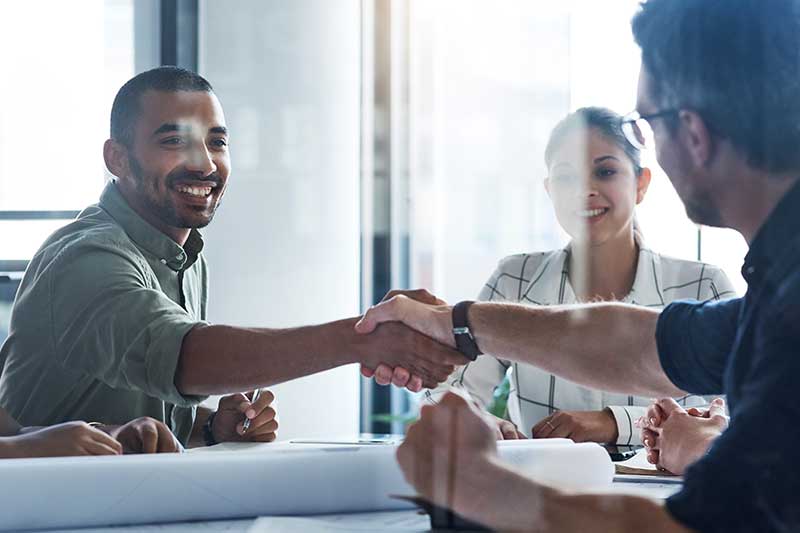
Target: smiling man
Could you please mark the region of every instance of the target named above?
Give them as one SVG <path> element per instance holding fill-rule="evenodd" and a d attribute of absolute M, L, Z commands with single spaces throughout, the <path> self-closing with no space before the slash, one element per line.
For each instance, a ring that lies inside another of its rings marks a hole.
<path fill-rule="evenodd" d="M 230 174 L 229 134 L 221 105 L 205 78 L 176 67 L 163 67 L 137 75 L 120 89 L 111 112 L 111 137 L 104 145 L 104 160 L 114 178 L 105 188 L 98 203 L 81 212 L 77 220 L 54 233 L 34 256 L 23 279 L 12 314 L 9 338 L 0 352 L 0 404 L 24 425 L 46 425 L 76 418 L 118 425 L 144 415 L 167 423 L 182 442 L 205 443 L 234 440 L 273 441 L 277 426 L 269 392 L 253 403 L 242 392 L 355 362 L 374 369 L 380 363 L 408 368 L 412 377 L 402 380 L 411 389 L 437 384 L 465 360 L 460 354 L 404 326 L 394 323 L 365 338 L 354 333 L 354 318 L 317 326 L 287 329 L 241 328 L 209 324 L 206 320 L 208 278 L 200 229 L 211 222 L 227 187 Z M 216 413 L 197 407 L 207 394 L 225 394 Z M 245 415 L 252 420 L 247 433 L 242 426 Z"/>

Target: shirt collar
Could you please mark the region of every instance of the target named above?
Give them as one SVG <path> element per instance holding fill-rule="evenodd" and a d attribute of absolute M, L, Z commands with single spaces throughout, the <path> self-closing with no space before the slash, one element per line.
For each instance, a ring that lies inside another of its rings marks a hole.
<path fill-rule="evenodd" d="M 136 245 L 156 257 L 163 264 L 175 271 L 185 270 L 191 266 L 196 260 L 203 248 L 203 238 L 196 229 L 191 229 L 189 236 L 183 247 L 148 223 L 131 208 L 117 187 L 114 181 L 110 181 L 106 186 L 100 197 L 99 206 L 104 210 L 117 222 Z"/>
<path fill-rule="evenodd" d="M 656 286 L 661 283 L 654 265 L 654 254 L 645 246 L 643 237 L 639 231 L 634 231 L 634 240 L 638 250 L 637 266 L 631 291 L 617 300 L 621 302 L 645 305 L 659 302 L 660 298 Z M 568 276 L 572 242 L 570 242 L 564 249 L 565 254 L 562 266 L 562 273 Z M 564 303 L 577 301 L 574 291 L 567 276 Z M 648 274 L 652 271 L 652 276 Z"/>
<path fill-rule="evenodd" d="M 750 246 L 742 268 L 742 274 L 748 284 L 761 280 L 773 262 L 777 261 L 786 249 L 788 244 L 800 234 L 800 181 L 798 181 L 784 196 L 758 231 Z"/>

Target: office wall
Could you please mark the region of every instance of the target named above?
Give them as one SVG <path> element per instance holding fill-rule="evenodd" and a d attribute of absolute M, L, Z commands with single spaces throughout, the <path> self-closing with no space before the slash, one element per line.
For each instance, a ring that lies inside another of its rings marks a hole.
<path fill-rule="evenodd" d="M 267 0 L 249 0 L 234 3 L 209 1 L 200 2 L 200 72 L 208 78 L 222 101 L 231 135 L 232 175 L 228 192 L 213 224 L 206 229 L 206 252 L 211 268 L 210 318 L 213 322 L 253 326 L 286 327 L 331 320 L 359 313 L 360 9 L 359 0 Z M 278 399 L 281 428 L 278 438 L 353 433 L 358 432 L 359 394 L 358 368 L 349 366 L 273 387 Z"/>

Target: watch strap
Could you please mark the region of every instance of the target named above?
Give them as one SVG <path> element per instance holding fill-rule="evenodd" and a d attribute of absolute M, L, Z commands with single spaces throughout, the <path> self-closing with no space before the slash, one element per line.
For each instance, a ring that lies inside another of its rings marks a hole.
<path fill-rule="evenodd" d="M 469 307 L 475 302 L 467 300 L 457 303 L 453 308 L 452 314 L 453 332 L 456 346 L 459 351 L 468 358 L 473 361 L 482 353 L 479 348 L 470 329 L 468 321 L 468 313 Z"/>

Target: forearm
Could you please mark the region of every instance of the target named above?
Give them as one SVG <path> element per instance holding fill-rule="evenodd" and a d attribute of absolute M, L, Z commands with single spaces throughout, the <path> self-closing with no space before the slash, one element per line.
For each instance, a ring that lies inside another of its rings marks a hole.
<path fill-rule="evenodd" d="M 20 431 L 21 427 L 14 418 L 9 415 L 4 409 L 0 408 L 0 437 L 17 435 Z"/>
<path fill-rule="evenodd" d="M 655 333 L 659 313 L 651 309 L 616 303 L 581 306 L 552 306 L 532 307 L 504 304 L 478 302 L 469 309 L 469 321 L 477 342 L 482 351 L 507 359 L 528 363 L 572 381 L 592 388 L 645 396 L 676 396 L 684 393 L 673 385 L 662 369 L 656 348 Z"/>
<path fill-rule="evenodd" d="M 496 530 L 510 530 L 552 532 L 583 532 L 587 531 L 615 533 L 638 532 L 644 527 L 650 533 L 684 533 L 689 531 L 672 519 L 662 504 L 642 497 L 611 494 L 596 494 L 570 495 L 536 483 L 530 479 L 514 472 L 496 461 L 490 461 L 482 467 L 476 468 L 469 476 L 472 481 L 462 480 L 457 487 L 453 508 L 458 514 Z"/>
<path fill-rule="evenodd" d="M 222 394 L 252 389 L 271 385 L 358 361 L 356 346 L 360 340 L 353 330 L 356 318 L 320 325 L 286 329 L 251 329 L 226 326 L 199 326 L 184 337 L 175 383 L 180 393 L 192 395 Z"/>

